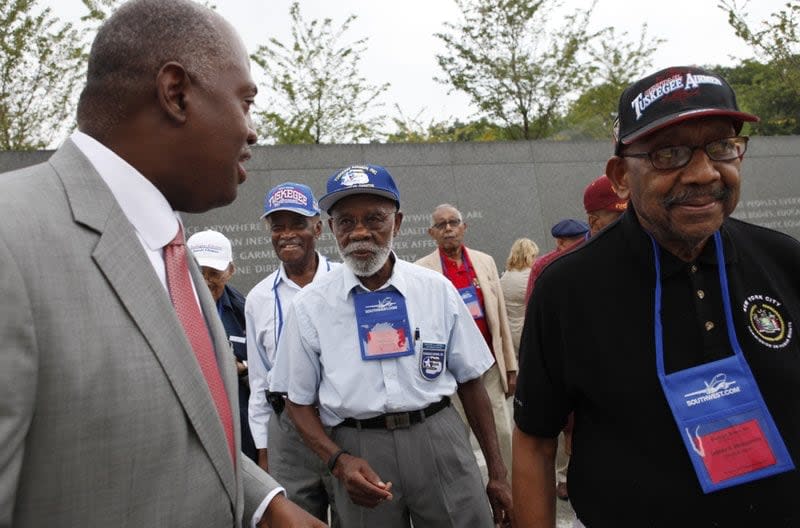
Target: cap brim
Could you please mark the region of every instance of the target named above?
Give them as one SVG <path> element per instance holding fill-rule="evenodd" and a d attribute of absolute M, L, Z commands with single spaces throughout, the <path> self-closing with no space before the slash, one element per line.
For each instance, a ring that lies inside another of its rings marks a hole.
<path fill-rule="evenodd" d="M 200 266 L 212 268 L 218 271 L 225 271 L 231 263 L 223 260 L 219 259 L 204 257 L 196 257 L 197 262 Z"/>
<path fill-rule="evenodd" d="M 725 109 L 711 108 L 713 109 L 694 109 L 670 115 L 657 120 L 642 128 L 626 136 L 620 138 L 620 144 L 625 145 L 629 145 L 644 137 L 668 126 L 692 119 L 717 116 L 729 117 L 737 121 L 744 122 L 756 122 L 760 119 L 753 114 Z"/>
<path fill-rule="evenodd" d="M 398 197 L 392 192 L 376 188 L 360 186 L 356 186 L 335 191 L 325 195 L 319 199 L 320 208 L 328 213 L 335 203 L 348 196 L 359 194 L 366 194 L 380 196 L 395 202 L 399 205 Z"/>
<path fill-rule="evenodd" d="M 287 211 L 299 214 L 306 217 L 312 217 L 316 216 L 320 214 L 319 212 L 312 211 L 302 208 L 297 208 L 286 206 L 282 207 L 278 207 L 271 210 L 262 214 L 260 218 L 263 219 L 267 216 L 275 212 L 282 211 Z"/>

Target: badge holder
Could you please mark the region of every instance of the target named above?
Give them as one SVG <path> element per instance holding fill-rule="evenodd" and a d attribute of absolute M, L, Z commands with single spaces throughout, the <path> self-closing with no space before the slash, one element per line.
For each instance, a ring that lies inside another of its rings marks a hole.
<path fill-rule="evenodd" d="M 721 236 L 717 231 L 714 237 L 728 337 L 735 355 L 670 374 L 665 374 L 663 356 L 663 329 L 661 319 L 661 295 L 660 252 L 657 244 L 652 237 L 656 273 L 654 326 L 658 377 L 704 493 L 708 493 L 763 478 L 794 469 L 794 465 L 761 394 L 735 335 Z"/>
<path fill-rule="evenodd" d="M 479 300 L 476 287 L 473 285 L 459 289 L 458 291 L 463 301 L 467 307 L 473 319 L 482 319 L 484 316 Z"/>
<path fill-rule="evenodd" d="M 406 306 L 403 296 L 397 291 L 362 292 L 354 295 L 355 308 L 361 354 L 362 360 L 379 360 L 415 354 L 411 341 L 411 335 Z"/>
<path fill-rule="evenodd" d="M 471 316 L 476 320 L 485 318 L 481 305 L 477 290 L 478 286 L 477 278 L 475 278 L 470 286 L 458 289 L 458 292 L 468 309 Z M 463 259 L 464 263 L 465 271 L 469 277 L 471 269 L 468 256 L 465 254 Z M 440 258 L 442 270 L 446 270 L 444 258 L 440 251 Z"/>

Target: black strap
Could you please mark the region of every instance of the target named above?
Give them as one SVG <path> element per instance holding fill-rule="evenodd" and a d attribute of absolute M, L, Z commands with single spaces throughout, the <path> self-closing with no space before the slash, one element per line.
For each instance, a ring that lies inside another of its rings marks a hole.
<path fill-rule="evenodd" d="M 340 449 L 332 455 L 329 459 L 327 463 L 328 470 L 332 473 L 340 456 L 344 454 L 349 454 L 349 451 L 344 449 Z"/>
<path fill-rule="evenodd" d="M 359 420 L 352 418 L 347 418 L 338 425 L 349 427 L 372 429 L 386 429 L 391 430 L 410 427 L 412 425 L 424 421 L 426 417 L 432 416 L 450 405 L 450 397 L 444 397 L 440 401 L 436 402 L 421 410 L 395 413 L 388 413 L 367 419 Z"/>

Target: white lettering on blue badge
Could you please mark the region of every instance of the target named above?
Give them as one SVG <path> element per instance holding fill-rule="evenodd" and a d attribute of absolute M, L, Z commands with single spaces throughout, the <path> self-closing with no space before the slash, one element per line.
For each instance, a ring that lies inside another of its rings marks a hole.
<path fill-rule="evenodd" d="M 742 392 L 741 386 L 736 386 L 736 380 L 728 380 L 725 373 L 718 373 L 709 382 L 703 381 L 705 386 L 703 389 L 684 394 L 687 406 L 689 407 Z"/>
<path fill-rule="evenodd" d="M 445 367 L 446 343 L 426 342 L 421 343 L 421 349 L 419 363 L 421 375 L 427 380 L 433 381 L 443 372 Z"/>

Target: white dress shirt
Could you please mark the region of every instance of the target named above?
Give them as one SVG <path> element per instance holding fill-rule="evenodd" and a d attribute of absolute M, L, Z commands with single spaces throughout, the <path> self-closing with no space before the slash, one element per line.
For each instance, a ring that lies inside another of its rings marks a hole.
<path fill-rule="evenodd" d="M 249 424 L 256 448 L 263 449 L 268 447 L 268 424 L 273 411 L 266 399 L 266 390 L 285 392 L 285 388 L 273 388 L 271 382 L 276 361 L 276 350 L 282 324 L 285 324 L 286 313 L 295 296 L 302 288 L 288 277 L 282 262 L 278 269 L 254 286 L 247 295 L 245 310 L 247 340 L 248 376 L 251 391 L 248 406 Z M 341 264 L 332 262 L 317 252 L 318 266 L 312 282 Z"/>
<path fill-rule="evenodd" d="M 385 413 L 418 410 L 453 394 L 461 383 L 477 378 L 492 366 L 495 360 L 456 289 L 443 275 L 396 258 L 392 276 L 378 291 L 392 289 L 404 296 L 411 331 L 414 335 L 414 354 L 380 360 L 363 360 L 361 356 L 354 301 L 354 290 L 365 290 L 358 279 L 347 266 L 341 266 L 297 294 L 288 312 L 278 347 L 279 364 L 288 358 L 288 398 L 295 403 L 308 406 L 318 401 L 321 421 L 326 426 L 335 426 L 346 418 L 364 419 Z M 445 366 L 441 374 L 431 380 L 421 374 L 421 350 L 427 345 L 446 345 Z"/>
<path fill-rule="evenodd" d="M 180 222 L 180 218 L 157 188 L 138 171 L 115 153 L 87 134 L 77 131 L 70 136 L 73 142 L 94 167 L 108 187 L 128 220 L 132 225 L 163 287 L 167 290 L 166 271 L 163 253 L 164 248 L 176 235 Z M 255 528 L 273 497 L 284 489 L 279 487 L 269 493 L 262 502 L 251 520 L 251 526 Z M 193 289 L 197 300 L 197 289 L 192 281 Z"/>

